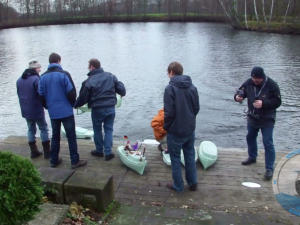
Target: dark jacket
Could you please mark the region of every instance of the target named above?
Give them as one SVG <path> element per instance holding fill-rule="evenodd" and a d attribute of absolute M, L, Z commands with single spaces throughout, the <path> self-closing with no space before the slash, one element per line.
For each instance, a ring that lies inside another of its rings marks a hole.
<path fill-rule="evenodd" d="M 39 93 L 43 98 L 45 102 L 45 105 L 48 110 L 51 119 L 60 119 L 68 117 L 73 115 L 73 106 L 75 102 L 76 98 L 76 90 L 74 84 L 70 75 L 68 72 L 63 70 L 59 64 L 50 64 L 47 71 L 42 75 L 39 84 Z"/>
<path fill-rule="evenodd" d="M 199 103 L 199 99 L 197 89 L 192 83 L 191 77 L 184 75 L 176 75 L 170 79 L 169 85 L 165 88 L 164 97 L 164 109 L 165 113 L 164 118 L 164 128 L 167 132 L 181 137 L 185 137 L 190 135 L 194 132 L 196 125 L 196 116 L 198 113 L 200 108 Z"/>
<path fill-rule="evenodd" d="M 248 114 L 247 112 L 248 123 L 253 126 L 259 128 L 265 127 L 274 126 L 276 117 L 276 110 L 281 104 L 281 99 L 280 90 L 276 82 L 267 76 L 264 81 L 265 85 L 256 86 L 253 82 L 251 78 L 249 79 L 240 87 L 238 92 L 234 96 L 234 100 L 238 93 L 248 100 Z M 253 105 L 255 100 L 262 100 L 262 109 L 255 109 Z"/>
<path fill-rule="evenodd" d="M 44 110 L 38 94 L 38 85 L 40 77 L 39 76 L 37 72 L 33 69 L 26 69 L 23 74 L 17 81 L 16 86 L 17 84 L 17 92 L 21 109 L 22 117 L 32 120 L 36 120 L 40 119 L 44 117 Z"/>
<path fill-rule="evenodd" d="M 87 74 L 88 79 L 83 82 L 82 85 L 79 96 L 76 101 L 75 108 L 80 107 L 87 103 L 89 108 L 102 108 L 115 106 L 117 102 L 116 93 L 123 97 L 126 95 L 126 90 L 124 84 L 118 80 L 116 76 L 110 73 L 106 72 L 101 68 L 100 69 L 96 69 L 92 71 Z"/>

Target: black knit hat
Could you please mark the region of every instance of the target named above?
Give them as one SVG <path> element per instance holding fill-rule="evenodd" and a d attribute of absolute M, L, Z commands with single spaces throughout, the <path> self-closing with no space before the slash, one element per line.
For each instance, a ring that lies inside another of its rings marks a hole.
<path fill-rule="evenodd" d="M 266 76 L 262 67 L 254 67 L 251 72 L 251 77 L 257 78 L 261 78 L 265 79 Z"/>

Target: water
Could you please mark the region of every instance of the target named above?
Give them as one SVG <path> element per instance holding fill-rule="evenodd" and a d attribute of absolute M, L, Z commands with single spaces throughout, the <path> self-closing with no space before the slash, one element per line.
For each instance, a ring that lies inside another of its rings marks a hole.
<path fill-rule="evenodd" d="M 104 69 L 117 75 L 120 80 L 124 82 L 127 89 L 127 95 L 121 108 L 117 110 L 114 135 L 116 139 L 121 139 L 123 135 L 127 135 L 132 139 L 153 138 L 152 129 L 150 125 L 151 119 L 163 105 L 163 91 L 168 82 L 166 70 L 169 63 L 175 60 L 181 62 L 184 67 L 184 73 L 190 75 L 199 92 L 201 108 L 197 119 L 196 138 L 198 143 L 203 140 L 210 140 L 223 147 L 245 147 L 246 121 L 243 116 L 246 104 L 241 105 L 233 101 L 233 95 L 235 91 L 250 75 L 251 68 L 256 65 L 264 67 L 267 75 L 277 81 L 281 89 L 283 103 L 278 111 L 276 128 L 274 132 L 276 148 L 282 150 L 293 150 L 300 147 L 300 117 L 299 113 L 300 105 L 299 97 L 300 91 L 300 36 L 270 34 L 232 30 L 228 25 L 208 23 L 124 23 L 120 24 L 88 24 L 53 26 L 45 26 L 30 28 L 19 28 L 0 31 L 0 125 L 0 138 L 12 135 L 26 135 L 26 124 L 20 113 L 16 92 L 15 83 L 31 59 L 38 59 L 46 71 L 48 57 L 51 52 L 58 52 L 62 57 L 62 65 L 64 69 L 70 72 L 79 91 L 82 81 L 86 79 L 88 60 L 94 57 L 99 58 Z M 76 116 L 76 125 L 87 128 L 92 128 L 90 113 Z M 258 146 L 262 147 L 260 137 Z"/>

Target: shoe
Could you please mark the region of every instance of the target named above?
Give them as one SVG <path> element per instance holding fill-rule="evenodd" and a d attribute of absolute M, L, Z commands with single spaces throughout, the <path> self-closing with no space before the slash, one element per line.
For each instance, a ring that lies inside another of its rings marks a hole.
<path fill-rule="evenodd" d="M 30 142 L 28 143 L 30 148 L 31 153 L 31 157 L 32 159 L 35 158 L 39 157 L 39 156 L 43 154 L 38 150 L 35 140 L 34 142 Z"/>
<path fill-rule="evenodd" d="M 197 189 L 197 184 L 192 184 L 194 185 L 189 186 L 189 190 L 192 191 L 196 191 Z"/>
<path fill-rule="evenodd" d="M 91 152 L 91 156 L 92 155 L 96 157 L 102 157 L 105 155 L 103 153 L 96 150 L 92 150 Z"/>
<path fill-rule="evenodd" d="M 267 169 L 264 176 L 264 179 L 268 181 L 272 179 L 273 175 L 273 171 L 269 169 Z"/>
<path fill-rule="evenodd" d="M 62 163 L 62 159 L 60 157 L 56 163 L 50 163 L 50 167 L 54 168 L 61 164 Z"/>
<path fill-rule="evenodd" d="M 160 152 L 163 152 L 163 149 L 161 144 L 159 144 L 158 147 L 157 147 Z"/>
<path fill-rule="evenodd" d="M 172 183 L 167 183 L 166 186 L 167 188 L 173 191 L 177 191 L 176 190 L 173 185 Z"/>
<path fill-rule="evenodd" d="M 246 160 L 241 162 L 243 163 L 240 164 L 245 165 L 249 165 L 255 163 L 256 163 L 256 159 L 249 158 Z"/>
<path fill-rule="evenodd" d="M 50 141 L 48 140 L 49 141 L 42 142 L 43 149 L 44 155 L 44 159 L 49 159 L 50 157 Z"/>
<path fill-rule="evenodd" d="M 87 165 L 87 161 L 85 160 L 80 160 L 75 164 L 70 167 L 73 169 L 74 169 Z"/>
<path fill-rule="evenodd" d="M 108 161 L 114 158 L 116 156 L 112 153 L 110 154 L 105 156 L 105 161 Z"/>

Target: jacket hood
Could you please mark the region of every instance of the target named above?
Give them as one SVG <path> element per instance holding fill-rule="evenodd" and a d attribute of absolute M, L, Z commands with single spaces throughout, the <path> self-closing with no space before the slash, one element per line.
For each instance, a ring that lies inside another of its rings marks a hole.
<path fill-rule="evenodd" d="M 37 70 L 31 69 L 27 69 L 23 72 L 22 77 L 22 79 L 26 79 L 31 76 L 36 76 L 34 75 L 39 76 L 39 74 L 35 71 Z"/>
<path fill-rule="evenodd" d="M 172 77 L 169 83 L 170 85 L 175 86 L 179 88 L 188 88 L 192 85 L 192 81 L 190 77 L 186 75 L 174 75 L 176 76 Z"/>
<path fill-rule="evenodd" d="M 87 76 L 91 76 L 99 73 L 103 73 L 105 71 L 101 68 L 97 69 L 95 69 L 91 71 L 87 74 Z"/>
<path fill-rule="evenodd" d="M 48 70 L 52 70 L 56 68 L 62 69 L 61 65 L 56 63 L 51 63 L 50 65 L 49 63 Z"/>

